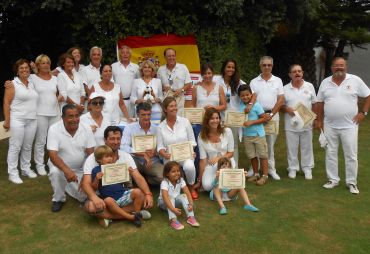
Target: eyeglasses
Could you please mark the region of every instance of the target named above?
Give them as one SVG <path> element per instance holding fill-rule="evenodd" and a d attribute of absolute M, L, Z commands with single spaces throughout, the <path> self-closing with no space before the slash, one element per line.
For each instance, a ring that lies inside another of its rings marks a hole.
<path fill-rule="evenodd" d="M 272 67 L 272 64 L 263 64 L 260 66 L 265 67 Z"/>
<path fill-rule="evenodd" d="M 100 106 L 104 105 L 104 101 L 94 101 L 90 103 L 95 106 L 100 105 L 102 105 Z"/>
<path fill-rule="evenodd" d="M 227 92 L 226 95 L 226 102 L 229 103 L 230 103 L 230 98 L 231 96 L 229 92 Z"/>

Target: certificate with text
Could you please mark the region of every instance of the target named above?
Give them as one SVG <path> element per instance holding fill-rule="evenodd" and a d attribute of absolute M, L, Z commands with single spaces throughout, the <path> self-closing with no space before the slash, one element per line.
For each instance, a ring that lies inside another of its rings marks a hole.
<path fill-rule="evenodd" d="M 11 136 L 11 132 L 10 130 L 6 130 L 3 126 L 4 122 L 3 120 L 1 123 L 0 121 L 0 140 L 2 140 L 10 137 Z"/>
<path fill-rule="evenodd" d="M 311 110 L 301 103 L 298 103 L 295 108 L 294 111 L 297 111 L 302 119 L 304 123 L 304 127 L 306 127 L 311 124 L 316 118 L 316 114 Z"/>
<path fill-rule="evenodd" d="M 154 135 L 137 135 L 132 137 L 132 146 L 134 151 L 132 152 L 144 152 L 147 150 L 151 150 L 156 148 L 156 136 Z"/>
<path fill-rule="evenodd" d="M 277 121 L 269 121 L 264 124 L 265 134 L 267 135 L 278 134 L 279 130 L 279 122 Z"/>
<path fill-rule="evenodd" d="M 192 124 L 201 124 L 203 121 L 204 113 L 204 109 L 202 108 L 184 108 L 184 117 L 188 119 Z"/>
<path fill-rule="evenodd" d="M 224 189 L 236 189 L 245 188 L 245 176 L 244 169 L 222 169 L 220 170 L 219 179 L 219 188 Z"/>
<path fill-rule="evenodd" d="M 229 111 L 227 110 L 225 114 L 225 126 L 232 127 L 243 127 L 244 122 L 247 121 L 248 121 L 248 114 L 243 113 L 245 112 Z"/>
<path fill-rule="evenodd" d="M 128 165 L 125 163 L 120 163 L 118 164 L 111 164 L 103 165 L 102 164 L 101 169 L 104 175 L 103 174 L 102 182 L 102 186 L 126 182 L 130 180 L 129 176 Z"/>
<path fill-rule="evenodd" d="M 192 142 L 191 142 L 187 141 L 189 142 L 185 142 L 169 145 L 169 151 L 168 151 L 171 155 L 171 156 L 170 160 L 179 162 L 184 161 L 188 159 L 193 159 L 193 149 Z"/>

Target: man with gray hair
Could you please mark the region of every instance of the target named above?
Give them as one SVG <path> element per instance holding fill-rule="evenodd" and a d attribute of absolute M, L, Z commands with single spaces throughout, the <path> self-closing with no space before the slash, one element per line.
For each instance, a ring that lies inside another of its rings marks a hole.
<path fill-rule="evenodd" d="M 134 105 L 130 101 L 131 92 L 134 79 L 139 78 L 139 67 L 137 64 L 130 62 L 131 56 L 131 50 L 128 46 L 124 45 L 120 49 L 120 61 L 116 62 L 112 64 L 112 70 L 113 78 L 116 84 L 120 86 L 124 101 L 128 112 L 130 116 L 134 116 Z"/>
<path fill-rule="evenodd" d="M 257 96 L 256 100 L 261 104 L 267 116 L 268 121 L 266 125 L 268 128 L 265 127 L 266 131 L 266 139 L 268 147 L 268 168 L 269 166 L 268 174 L 275 180 L 280 180 L 280 176 L 277 174 L 275 166 L 274 149 L 274 145 L 276 141 L 278 132 L 279 120 L 279 111 L 281 106 L 284 105 L 284 93 L 282 80 L 272 74 L 273 62 L 273 58 L 269 56 L 263 56 L 260 60 L 260 66 L 261 74 L 250 82 L 250 86 L 252 90 Z M 268 176 L 261 176 L 264 177 Z"/>
<path fill-rule="evenodd" d="M 101 80 L 100 69 L 102 57 L 102 49 L 99 47 L 95 46 L 90 49 L 90 64 L 83 69 L 82 73 L 83 81 L 87 95 L 88 96 L 89 96 L 91 87 L 95 84 L 96 84 Z"/>

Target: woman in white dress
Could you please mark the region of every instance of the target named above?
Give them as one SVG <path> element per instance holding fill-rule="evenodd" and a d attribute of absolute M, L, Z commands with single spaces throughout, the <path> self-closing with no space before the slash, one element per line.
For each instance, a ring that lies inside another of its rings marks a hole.
<path fill-rule="evenodd" d="M 112 67 L 107 64 L 101 66 L 100 70 L 101 76 L 101 81 L 93 85 L 90 90 L 91 93 L 96 92 L 101 95 L 105 98 L 104 103 L 103 112 L 111 115 L 114 125 L 118 125 L 121 121 L 120 116 L 120 110 L 125 117 L 127 122 L 132 122 L 125 105 L 123 99 L 121 91 L 120 86 L 111 81 L 112 79 Z"/>
<path fill-rule="evenodd" d="M 136 105 L 142 102 L 149 102 L 152 106 L 151 116 L 151 120 L 155 120 L 160 121 L 162 113 L 161 104 L 163 97 L 162 87 L 161 80 L 153 77 L 156 73 L 156 69 L 154 64 L 151 61 L 147 60 L 140 65 L 140 70 L 141 78 L 134 80 L 133 86 L 130 99 L 132 103 Z"/>

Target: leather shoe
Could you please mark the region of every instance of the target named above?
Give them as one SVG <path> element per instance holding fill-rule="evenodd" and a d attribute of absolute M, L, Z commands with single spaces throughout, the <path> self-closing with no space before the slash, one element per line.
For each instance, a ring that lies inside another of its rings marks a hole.
<path fill-rule="evenodd" d="M 53 201 L 53 203 L 51 209 L 52 212 L 58 212 L 62 209 L 63 203 L 64 202 L 58 201 Z"/>

